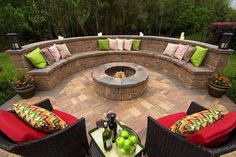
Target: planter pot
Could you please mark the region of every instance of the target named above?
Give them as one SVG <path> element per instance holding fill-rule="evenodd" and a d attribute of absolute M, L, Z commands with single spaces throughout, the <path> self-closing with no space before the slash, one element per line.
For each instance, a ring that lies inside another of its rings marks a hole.
<path fill-rule="evenodd" d="M 35 88 L 36 88 L 35 84 L 33 84 L 31 85 L 26 87 L 16 88 L 15 87 L 15 91 L 19 94 L 21 98 L 26 99 L 28 99 L 34 96 L 35 94 Z"/>
<path fill-rule="evenodd" d="M 226 92 L 229 88 L 230 87 L 223 87 L 215 85 L 210 83 L 209 85 L 208 92 L 209 95 L 216 98 L 221 98 Z"/>

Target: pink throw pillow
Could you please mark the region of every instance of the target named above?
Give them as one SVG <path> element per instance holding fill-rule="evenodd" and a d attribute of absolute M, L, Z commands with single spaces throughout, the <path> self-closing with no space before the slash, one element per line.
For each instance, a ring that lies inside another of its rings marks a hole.
<path fill-rule="evenodd" d="M 109 48 L 112 50 L 117 50 L 117 43 L 116 39 L 112 39 L 108 38 L 109 42 Z"/>
<path fill-rule="evenodd" d="M 54 58 L 56 62 L 59 61 L 61 56 L 59 51 L 56 46 L 56 44 L 54 44 L 54 45 L 48 48 Z"/>
<path fill-rule="evenodd" d="M 174 57 L 180 60 L 182 60 L 184 55 L 188 49 L 189 47 L 189 45 L 185 45 L 179 44 L 179 46 L 176 51 L 174 55 Z"/>
<path fill-rule="evenodd" d="M 124 42 L 124 50 L 126 50 L 130 51 L 132 46 L 132 39 L 129 40 L 125 39 Z"/>

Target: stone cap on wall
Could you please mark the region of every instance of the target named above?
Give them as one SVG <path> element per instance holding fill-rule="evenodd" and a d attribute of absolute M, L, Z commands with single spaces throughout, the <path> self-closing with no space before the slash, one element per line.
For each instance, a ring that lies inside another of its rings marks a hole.
<path fill-rule="evenodd" d="M 8 53 L 18 55 L 26 53 L 33 50 L 38 47 L 45 47 L 49 45 L 64 43 L 79 41 L 90 40 L 94 40 L 108 38 L 125 38 L 130 39 L 130 38 L 134 39 L 151 40 L 156 41 L 161 41 L 175 43 L 187 44 L 195 46 L 197 45 L 205 47 L 214 52 L 219 53 L 224 53 L 231 54 L 235 51 L 231 49 L 224 50 L 226 49 L 219 49 L 217 45 L 214 45 L 206 43 L 196 41 L 188 40 L 182 40 L 175 38 L 166 37 L 156 36 L 145 36 L 129 35 L 107 35 L 105 36 L 93 36 L 75 37 L 62 39 L 52 40 L 43 41 L 26 45 L 22 46 L 22 49 L 16 50 L 7 50 Z"/>

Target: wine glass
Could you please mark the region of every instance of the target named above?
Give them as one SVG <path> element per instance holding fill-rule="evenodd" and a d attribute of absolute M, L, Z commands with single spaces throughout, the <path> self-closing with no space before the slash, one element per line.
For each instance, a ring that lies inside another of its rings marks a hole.
<path fill-rule="evenodd" d="M 104 122 L 107 122 L 106 116 L 102 115 L 99 115 L 96 119 L 96 126 L 100 128 L 104 128 Z"/>

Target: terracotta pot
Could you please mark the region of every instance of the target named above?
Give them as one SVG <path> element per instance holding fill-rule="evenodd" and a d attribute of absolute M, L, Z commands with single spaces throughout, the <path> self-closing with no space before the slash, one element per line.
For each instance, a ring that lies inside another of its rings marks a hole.
<path fill-rule="evenodd" d="M 208 93 L 209 95 L 216 98 L 221 98 L 226 92 L 229 88 L 230 87 L 225 87 L 219 86 L 211 83 L 209 84 Z"/>
<path fill-rule="evenodd" d="M 35 88 L 36 88 L 35 84 L 32 84 L 32 85 L 25 87 L 15 88 L 15 91 L 19 94 L 21 98 L 26 99 L 28 99 L 34 96 L 35 94 Z"/>

